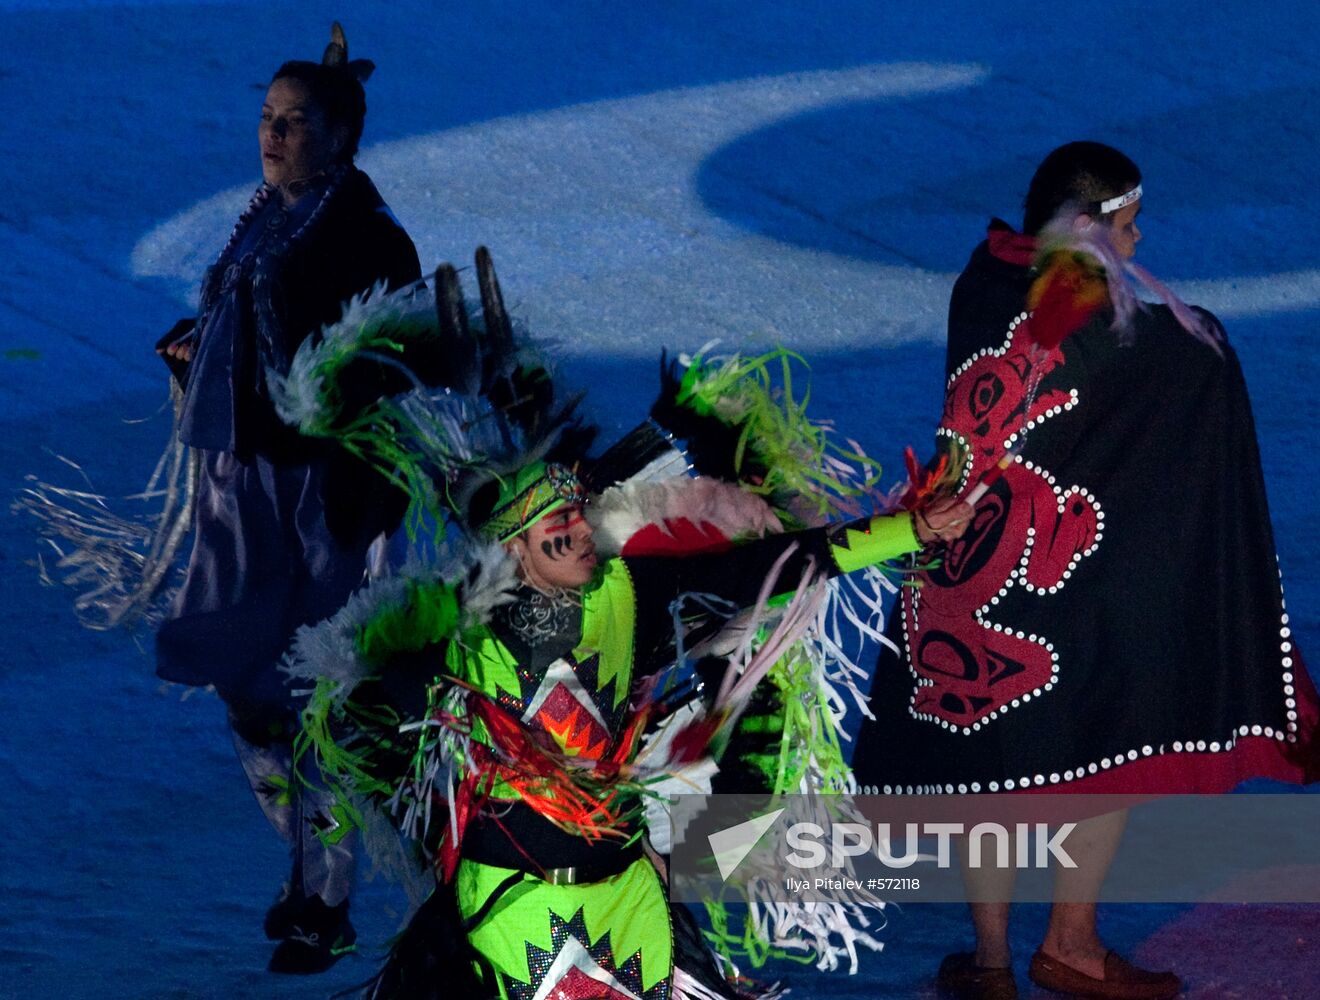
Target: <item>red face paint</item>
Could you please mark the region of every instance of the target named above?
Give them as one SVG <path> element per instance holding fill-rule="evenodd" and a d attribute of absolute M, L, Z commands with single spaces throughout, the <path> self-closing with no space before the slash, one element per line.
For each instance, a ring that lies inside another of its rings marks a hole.
<path fill-rule="evenodd" d="M 554 516 L 546 525 L 545 530 L 547 534 L 553 534 L 565 532 L 583 523 L 584 519 L 580 510 L 575 509 L 570 513 Z"/>

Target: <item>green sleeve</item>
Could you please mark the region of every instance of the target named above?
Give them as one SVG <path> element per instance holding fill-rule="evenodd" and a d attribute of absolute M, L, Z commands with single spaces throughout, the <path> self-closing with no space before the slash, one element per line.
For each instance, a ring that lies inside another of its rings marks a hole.
<path fill-rule="evenodd" d="M 830 535 L 830 551 L 836 565 L 841 573 L 849 573 L 861 568 L 889 560 L 921 548 L 921 543 L 916 537 L 912 514 L 905 511 L 894 514 L 873 517 L 865 522 L 858 521 L 840 527 Z"/>

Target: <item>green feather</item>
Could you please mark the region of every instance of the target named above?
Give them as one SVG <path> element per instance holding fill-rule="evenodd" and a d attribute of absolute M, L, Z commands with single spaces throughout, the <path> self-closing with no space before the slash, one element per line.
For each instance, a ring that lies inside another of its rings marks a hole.
<path fill-rule="evenodd" d="M 384 606 L 359 628 L 354 641 L 358 651 L 366 662 L 374 665 L 383 664 L 395 653 L 415 652 L 450 637 L 458 627 L 460 615 L 458 596 L 455 589 L 440 581 L 408 580 L 404 604 Z"/>
<path fill-rule="evenodd" d="M 799 400 L 795 395 L 795 368 L 810 368 L 797 353 L 781 348 L 749 359 L 739 355 L 721 359 L 693 358 L 680 382 L 674 402 L 702 416 L 713 417 L 740 431 L 733 463 L 740 470 L 751 457 L 765 474 L 761 483 L 749 486 L 782 509 L 793 496 L 807 499 L 821 516 L 836 512 L 853 513 L 853 505 L 849 501 L 870 491 L 880 480 L 880 467 L 856 451 L 834 443 L 831 425 L 811 419 L 807 412 L 811 394 L 809 385 Z"/>

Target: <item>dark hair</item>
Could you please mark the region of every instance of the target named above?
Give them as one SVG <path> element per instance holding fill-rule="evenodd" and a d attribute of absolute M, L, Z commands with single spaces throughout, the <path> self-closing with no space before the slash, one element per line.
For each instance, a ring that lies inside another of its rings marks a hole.
<path fill-rule="evenodd" d="M 365 123 L 366 105 L 364 88 L 357 76 L 346 67 L 328 66 L 304 60 L 292 60 L 281 65 L 272 78 L 272 83 L 281 79 L 297 80 L 306 86 L 312 99 L 325 115 L 330 128 L 346 127 L 350 135 L 338 158 L 339 162 L 351 162 L 356 154 Z"/>
<path fill-rule="evenodd" d="M 1141 182 L 1141 171 L 1130 158 L 1112 146 L 1090 141 L 1077 141 L 1059 147 L 1046 156 L 1037 169 L 1031 181 L 1024 205 L 1023 231 L 1034 236 L 1054 218 L 1063 207 L 1071 202 L 1079 203 L 1083 210 L 1099 218 L 1101 201 L 1127 193 Z"/>

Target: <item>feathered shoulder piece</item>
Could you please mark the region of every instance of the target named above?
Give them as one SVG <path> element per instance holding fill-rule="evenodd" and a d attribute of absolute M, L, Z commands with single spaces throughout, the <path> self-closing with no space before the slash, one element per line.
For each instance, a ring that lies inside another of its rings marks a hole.
<path fill-rule="evenodd" d="M 510 600 L 517 585 L 515 561 L 498 545 L 466 548 L 442 564 L 449 568 L 440 573 L 435 562 L 410 562 L 397 574 L 379 578 L 360 590 L 330 619 L 298 630 L 282 670 L 311 686 L 296 747 L 297 757 L 312 753 L 334 799 L 335 828 L 323 834 L 333 841 L 355 828 L 363 831 L 368 853 L 386 874 L 408 885 L 417 872 L 415 845 L 427 836 L 437 792 L 443 786 L 449 751 L 444 729 L 431 721 L 439 704 L 456 693 L 446 678 L 444 646 L 487 623 L 494 609 Z"/>
<path fill-rule="evenodd" d="M 524 333 L 517 333 L 506 312 L 489 252 L 481 246 L 476 255 L 481 304 L 469 304 L 463 296 L 456 269 L 447 263 L 436 271 L 433 288 L 419 284 L 388 293 L 380 286 L 350 302 L 342 318 L 299 346 L 287 376 L 267 372 L 272 399 L 281 418 L 307 435 L 335 440 L 407 492 L 414 519 L 425 510 L 438 522 L 453 514 L 453 487 L 462 477 L 524 465 L 529 455 L 542 456 L 564 435 L 585 433 L 573 418 L 577 399 L 558 404 L 548 366 Z"/>
<path fill-rule="evenodd" d="M 699 473 L 739 483 L 766 498 L 777 510 L 793 512 L 799 521 L 817 521 L 839 516 L 856 516 L 863 510 L 862 498 L 880 499 L 875 487 L 881 471 L 852 440 L 841 446 L 834 436 L 832 424 L 808 417 L 809 388 L 797 399 L 794 386 L 808 365 L 799 355 L 781 348 L 755 357 L 683 355 L 673 362 L 661 357 L 661 393 L 652 408 L 651 418 L 684 443 L 688 455 Z"/>
<path fill-rule="evenodd" d="M 316 437 L 342 437 L 349 435 L 360 408 L 352 407 L 352 376 L 360 373 L 360 363 L 369 360 L 392 370 L 411 388 L 422 381 L 403 361 L 404 357 L 431 344 L 438 336 L 433 295 L 424 285 L 414 284 L 389 293 L 383 281 L 349 300 L 340 319 L 304 341 L 293 358 L 288 375 L 267 374 L 273 400 L 280 418 L 304 434 Z"/>
<path fill-rule="evenodd" d="M 395 573 L 377 578 L 353 594 L 341 609 L 323 622 L 299 628 L 282 668 L 290 676 L 315 683 L 319 694 L 326 694 L 337 709 L 362 681 L 382 675 L 396 656 L 417 653 L 455 638 L 488 622 L 495 608 L 510 601 L 517 586 L 516 561 L 498 544 L 470 545 L 443 562 L 412 560 Z"/>
<path fill-rule="evenodd" d="M 656 482 L 627 482 L 608 488 L 588 506 L 586 514 L 595 531 L 593 538 L 598 553 L 608 557 L 618 555 L 689 554 L 728 547 L 730 543 L 782 532 L 782 525 L 765 499 L 728 482 L 710 477 L 675 476 Z"/>

